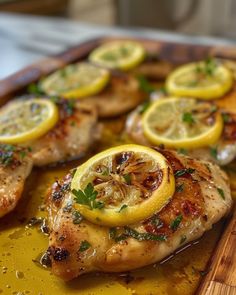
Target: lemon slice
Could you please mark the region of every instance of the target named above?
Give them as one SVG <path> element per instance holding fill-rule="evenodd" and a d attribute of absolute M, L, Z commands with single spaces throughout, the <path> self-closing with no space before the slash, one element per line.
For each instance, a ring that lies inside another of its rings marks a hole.
<path fill-rule="evenodd" d="M 218 98 L 222 96 L 232 87 L 233 81 L 233 77 L 231 71 L 224 66 L 214 60 L 210 59 L 205 61 L 184 65 L 178 68 L 169 75 L 166 82 L 166 88 L 168 93 L 172 95 L 179 96 L 192 97 L 210 100 Z"/>
<path fill-rule="evenodd" d="M 18 99 L 8 103 L 0 109 L 0 142 L 12 144 L 25 142 L 30 141 L 42 136 L 50 130 L 56 123 L 58 119 L 58 110 L 55 104 L 49 100 L 37 98 L 38 99 L 27 99 L 29 100 Z"/>
<path fill-rule="evenodd" d="M 99 93 L 107 84 L 109 81 L 110 75 L 108 70 L 100 68 L 91 64 L 84 62 L 73 64 L 69 65 L 64 68 L 57 71 L 47 77 L 41 81 L 40 85 L 40 89 L 45 93 L 49 95 L 55 96 L 61 96 L 65 98 L 80 98 Z"/>
<path fill-rule="evenodd" d="M 92 51 L 89 56 L 89 60 L 94 63 L 105 67 L 126 70 L 133 68 L 143 61 L 145 57 L 145 50 L 143 46 L 138 42 L 130 41 L 122 40 L 124 41 L 112 41 L 104 44 Z"/>
<path fill-rule="evenodd" d="M 116 147 L 106 150 L 94 156 L 78 168 L 73 178 L 71 186 L 72 192 L 75 196 L 75 207 L 85 218 L 93 223 L 109 226 L 121 226 L 138 222 L 147 218 L 167 204 L 174 193 L 175 189 L 175 182 L 172 170 L 164 156 L 151 148 L 131 144 Z"/>
<path fill-rule="evenodd" d="M 197 100 L 192 98 L 180 98 L 173 97 L 169 98 L 161 99 L 152 104 L 142 117 L 142 121 L 143 131 L 148 140 L 154 144 L 163 144 L 168 147 L 181 148 L 197 148 L 214 144 L 219 138 L 222 132 L 223 126 L 223 121 L 220 113 L 216 111 L 215 107 L 211 103 Z"/>

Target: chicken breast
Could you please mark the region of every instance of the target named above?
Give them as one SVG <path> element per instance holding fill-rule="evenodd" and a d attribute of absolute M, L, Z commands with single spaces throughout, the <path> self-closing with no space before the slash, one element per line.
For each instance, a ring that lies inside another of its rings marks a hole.
<path fill-rule="evenodd" d="M 86 103 L 97 107 L 98 111 L 98 116 L 106 118 L 107 117 L 112 117 L 120 115 L 129 111 L 134 108 L 141 103 L 144 99 L 144 95 L 139 89 L 139 84 L 137 79 L 127 74 L 119 72 L 113 72 L 111 75 L 111 80 L 107 87 L 101 93 L 94 96 L 88 97 L 86 99 Z"/>
<path fill-rule="evenodd" d="M 127 271 L 160 261 L 180 247 L 189 242 L 198 238 L 214 224 L 229 212 L 232 203 L 228 180 L 225 173 L 217 166 L 212 163 L 193 159 L 185 156 L 181 156 L 174 151 L 160 150 L 171 166 L 175 174 L 176 182 L 176 190 L 170 202 L 159 212 L 137 224 L 118 228 L 111 228 L 95 225 L 85 220 L 76 212 L 72 210 L 73 196 L 70 191 L 71 174 L 67 175 L 63 180 L 54 184 L 48 196 L 49 224 L 50 228 L 49 247 L 47 251 L 47 256 L 51 261 L 53 273 L 65 280 L 70 280 L 82 274 L 95 271 L 110 272 L 116 272 Z"/>
<path fill-rule="evenodd" d="M 225 119 L 224 128 L 220 139 L 214 146 L 195 149 L 186 151 L 186 153 L 192 157 L 214 162 L 217 164 L 222 166 L 227 164 L 234 160 L 236 156 L 236 113 L 222 110 Z M 135 142 L 143 145 L 152 146 L 152 144 L 145 136 L 143 132 L 140 109 L 138 108 L 129 115 L 126 125 L 126 130 L 131 139 Z"/>
<path fill-rule="evenodd" d="M 137 75 L 138 76 L 140 75 L 152 80 L 153 81 L 162 81 L 166 79 L 166 78 L 171 72 L 174 68 L 174 65 L 166 61 L 161 61 L 154 58 L 149 57 L 148 59 L 138 66 L 133 70 L 133 74 Z"/>
<path fill-rule="evenodd" d="M 94 142 L 99 136 L 100 132 L 100 128 L 97 123 L 97 115 L 96 108 L 85 104 L 81 102 L 59 100 L 57 103 L 59 107 L 60 115 L 59 121 L 53 129 L 43 136 L 32 142 L 28 142 L 22 146 L 0 145 L 0 217 L 13 210 L 21 197 L 25 181 L 32 169 L 33 165 L 38 166 L 42 166 L 81 157 L 85 154 Z"/>
<path fill-rule="evenodd" d="M 0 144 L 0 218 L 6 214 L 14 209 L 16 205 L 22 194 L 23 189 L 25 181 L 32 169 L 33 163 L 32 157 L 29 149 L 11 145 Z"/>
<path fill-rule="evenodd" d="M 45 135 L 31 143 L 27 143 L 31 148 L 34 165 L 38 166 L 42 166 L 58 162 L 60 162 L 76 158 L 82 157 L 91 146 L 98 137 L 99 139 L 100 129 L 97 123 L 97 112 L 95 106 L 90 106 L 83 102 L 77 101 L 60 100 L 57 102 L 60 112 L 60 117 L 59 121 L 55 127 Z"/>

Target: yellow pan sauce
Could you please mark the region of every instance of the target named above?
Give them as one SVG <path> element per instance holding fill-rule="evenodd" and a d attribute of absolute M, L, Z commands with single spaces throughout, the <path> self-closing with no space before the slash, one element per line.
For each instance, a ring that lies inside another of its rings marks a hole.
<path fill-rule="evenodd" d="M 48 237 L 42 233 L 37 224 L 31 227 L 27 226 L 28 221 L 33 217 L 46 217 L 46 212 L 43 205 L 44 201 L 45 192 L 55 179 L 64 176 L 70 168 L 78 166 L 79 161 L 56 167 L 37 170 L 35 169 L 27 181 L 23 198 L 14 212 L 0 220 L 0 295 L 60 295 L 65 294 L 69 295 L 73 294 L 86 295 L 98 294 L 107 295 L 124 295 L 128 294 L 157 295 L 165 294 L 172 295 L 189 295 L 194 293 L 204 273 L 205 268 L 222 230 L 223 226 L 223 222 L 216 225 L 198 241 L 189 246 L 184 250 L 163 263 L 153 265 L 124 274 L 91 274 L 85 275 L 68 283 L 64 283 L 63 281 L 51 274 L 50 269 L 46 269 L 41 266 L 39 262 L 40 255 L 47 249 L 48 243 Z M 95 152 L 108 147 L 127 142 L 124 136 L 115 135 L 114 130 L 118 135 L 123 127 L 122 120 L 116 121 L 106 121 L 104 132 L 103 141 Z M 233 185 L 236 189 L 236 175 L 231 168 L 230 173 Z"/>

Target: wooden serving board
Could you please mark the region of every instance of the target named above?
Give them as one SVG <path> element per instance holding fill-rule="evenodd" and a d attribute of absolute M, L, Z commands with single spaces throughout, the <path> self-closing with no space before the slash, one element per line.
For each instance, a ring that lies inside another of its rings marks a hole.
<path fill-rule="evenodd" d="M 236 210 L 234 209 L 222 236 L 208 264 L 207 275 L 202 278 L 200 286 L 197 291 L 197 295 L 231 295 L 236 294 L 236 252 L 234 248 L 236 247 Z M 29 66 L 5 79 L 0 81 L 0 106 L 15 96 L 23 93 L 29 84 L 37 81 L 44 76 L 66 65 L 86 58 L 90 51 L 105 41 L 112 39 L 112 38 L 105 37 L 103 38 L 94 39 L 72 48 L 60 54 L 46 58 L 36 63 Z M 160 59 L 168 61 L 176 65 L 197 60 L 203 59 L 209 56 L 213 56 L 227 59 L 236 60 L 236 47 L 218 47 L 187 44 L 182 44 L 163 41 L 158 41 L 143 39 L 137 39 L 146 47 L 148 51 L 158 55 Z"/>

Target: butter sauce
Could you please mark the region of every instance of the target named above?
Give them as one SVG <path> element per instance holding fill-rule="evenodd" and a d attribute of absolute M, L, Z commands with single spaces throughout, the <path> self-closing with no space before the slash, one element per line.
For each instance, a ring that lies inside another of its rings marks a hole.
<path fill-rule="evenodd" d="M 196 243 L 194 243 L 189 247 L 160 264 L 153 265 L 124 274 L 91 274 L 85 275 L 68 283 L 65 283 L 51 274 L 49 269 L 42 268 L 38 262 L 40 253 L 44 253 L 48 245 L 48 237 L 40 229 L 40 223 L 29 227 L 29 221 L 32 221 L 32 217 L 44 219 L 46 216 L 46 211 L 43 205 L 45 193 L 48 188 L 56 179 L 61 177 L 67 173 L 69 169 L 76 167 L 80 162 L 74 161 L 65 165 L 37 170 L 35 169 L 27 181 L 23 197 L 15 211 L 0 220 L 0 295 L 24 295 L 28 294 L 37 295 L 61 295 L 65 294 L 69 295 L 76 294 L 82 295 L 103 294 L 124 295 L 133 294 L 146 295 L 150 294 L 155 295 L 163 294 L 170 295 L 188 295 L 194 293 L 202 276 L 206 268 L 207 263 L 218 240 L 223 227 L 223 222 L 217 224 Z M 119 135 L 123 127 L 124 120 L 120 119 L 105 122 L 103 141 L 96 152 L 108 147 L 122 143 L 128 143 L 124 135 Z M 236 174 L 232 174 L 234 178 Z"/>

